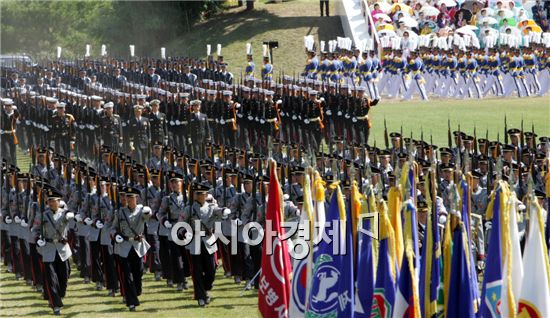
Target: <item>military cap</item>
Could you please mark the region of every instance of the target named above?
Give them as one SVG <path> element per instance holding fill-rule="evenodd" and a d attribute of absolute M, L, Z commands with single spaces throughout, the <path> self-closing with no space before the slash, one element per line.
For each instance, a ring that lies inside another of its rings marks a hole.
<path fill-rule="evenodd" d="M 126 195 L 132 197 L 136 196 L 141 195 L 141 191 L 137 188 L 136 187 L 132 187 L 128 186 L 127 188 L 126 186 L 126 192 L 125 190 Z"/>
<path fill-rule="evenodd" d="M 107 102 L 109 103 L 105 103 L 103 106 L 104 109 L 109 109 L 114 107 L 114 103 L 112 102 Z"/>
<path fill-rule="evenodd" d="M 334 138 L 334 141 L 338 143 L 343 143 L 343 141 L 344 141 L 342 137 L 338 136 Z"/>
<path fill-rule="evenodd" d="M 92 101 L 102 101 L 102 97 L 96 95 L 92 95 L 91 98 Z"/>
<path fill-rule="evenodd" d="M 211 187 L 203 183 L 199 183 L 195 182 L 192 187 L 194 192 L 198 194 L 200 193 L 204 193 L 208 192 L 211 188 Z"/>
<path fill-rule="evenodd" d="M 488 157 L 486 155 L 482 154 L 480 155 L 479 155 L 477 160 L 478 160 L 479 163 L 487 163 L 488 161 Z"/>
<path fill-rule="evenodd" d="M 459 131 L 454 131 L 453 134 L 456 138 L 457 137 L 460 135 L 461 139 L 462 138 L 466 137 L 466 134 L 463 132 Z"/>
<path fill-rule="evenodd" d="M 519 129 L 515 128 L 511 128 L 507 130 L 507 133 L 510 135 L 517 135 L 521 133 L 521 131 Z"/>
<path fill-rule="evenodd" d="M 258 176 L 258 182 L 268 183 L 270 182 L 270 178 L 267 176 Z"/>
<path fill-rule="evenodd" d="M 315 90 L 310 90 L 309 93 L 309 95 L 315 96 L 319 93 Z"/>
<path fill-rule="evenodd" d="M 480 144 L 484 144 L 490 142 L 486 139 L 484 138 L 480 138 L 476 141 Z"/>
<path fill-rule="evenodd" d="M 385 149 L 384 150 L 380 150 L 380 153 L 379 151 L 378 156 L 383 157 L 387 156 L 391 156 L 391 152 L 389 150 Z"/>
<path fill-rule="evenodd" d="M 113 180 L 109 177 L 105 176 L 102 176 L 99 178 L 100 184 L 106 184 L 112 181 Z"/>
<path fill-rule="evenodd" d="M 6 106 L 13 105 L 14 103 L 14 101 L 10 98 L 3 98 L 2 100 L 2 104 Z"/>
<path fill-rule="evenodd" d="M 154 177 L 160 176 L 161 173 L 160 170 L 156 169 L 151 169 L 150 171 L 150 175 Z"/>
<path fill-rule="evenodd" d="M 543 137 L 539 137 L 539 142 L 541 143 L 545 143 L 549 142 L 550 138 L 545 136 L 541 136 Z"/>
<path fill-rule="evenodd" d="M 18 174 L 17 172 L 17 178 L 20 179 L 27 179 L 29 177 L 29 173 L 27 172 L 28 173 L 23 173 L 19 172 Z"/>
<path fill-rule="evenodd" d="M 389 136 L 393 139 L 400 138 L 401 138 L 401 134 L 397 132 L 391 132 Z"/>
<path fill-rule="evenodd" d="M 62 108 L 64 109 L 66 107 L 66 103 L 64 102 L 60 102 L 56 104 L 56 108 Z"/>
<path fill-rule="evenodd" d="M 536 138 L 537 136 L 537 134 L 532 132 L 524 132 L 524 136 L 527 138 Z"/>
<path fill-rule="evenodd" d="M 295 198 L 296 203 L 301 204 L 303 204 L 304 200 L 303 196 L 299 196 Z"/>
<path fill-rule="evenodd" d="M 546 198 L 546 196 L 545 192 L 539 189 L 535 189 L 535 195 L 537 198 L 541 198 L 542 199 Z"/>
<path fill-rule="evenodd" d="M 343 181 L 342 185 L 343 189 L 350 189 L 352 184 L 351 185 L 351 180 L 348 178 L 347 178 Z"/>
<path fill-rule="evenodd" d="M 46 100 L 47 103 L 56 103 L 58 102 L 57 98 L 51 97 L 47 97 Z"/>
<path fill-rule="evenodd" d="M 138 100 L 142 100 L 146 99 L 146 95 L 140 94 L 141 95 L 137 95 L 137 98 Z"/>
<path fill-rule="evenodd" d="M 226 168 L 225 167 L 224 171 L 227 176 L 234 176 L 238 174 L 238 169 Z"/>
<path fill-rule="evenodd" d="M 202 159 L 204 160 L 200 160 L 199 165 L 202 167 L 208 167 L 212 165 L 214 163 L 209 159 Z"/>
<path fill-rule="evenodd" d="M 463 141 L 473 142 L 474 141 L 474 137 L 470 135 L 466 135 L 463 139 Z"/>
<path fill-rule="evenodd" d="M 250 174 L 245 173 L 241 173 L 241 177 L 242 181 L 246 183 L 247 182 L 252 182 L 254 180 L 254 176 L 253 176 Z"/>
<path fill-rule="evenodd" d="M 146 167 L 140 164 L 139 164 L 135 166 L 134 169 L 137 173 L 138 176 L 145 175 L 146 173 L 146 169 L 147 171 Z"/>
<path fill-rule="evenodd" d="M 168 176 L 170 180 L 171 181 L 176 181 L 183 180 L 183 176 L 182 174 L 175 171 L 170 171 L 172 172 L 169 172 Z"/>
<path fill-rule="evenodd" d="M 370 167 L 371 173 L 376 174 L 380 174 L 381 172 L 382 171 L 378 168 L 374 166 L 372 166 Z"/>
<path fill-rule="evenodd" d="M 406 159 L 408 158 L 408 154 L 404 152 L 399 152 L 397 155 L 398 158 L 401 159 Z"/>
<path fill-rule="evenodd" d="M 441 155 L 452 155 L 452 153 L 453 153 L 451 149 L 447 147 L 443 147 L 439 149 Z"/>
<path fill-rule="evenodd" d="M 152 146 L 155 148 L 161 148 L 163 147 L 163 143 L 161 141 L 157 140 L 155 141 L 154 141 Z"/>
<path fill-rule="evenodd" d="M 143 106 L 138 104 L 137 104 L 133 106 L 134 111 L 137 110 L 143 110 Z"/>
<path fill-rule="evenodd" d="M 442 171 L 450 171 L 454 170 L 454 166 L 450 163 L 444 163 L 440 164 L 440 167 Z"/>
<path fill-rule="evenodd" d="M 224 90 L 223 92 L 223 96 L 232 96 L 232 91 L 228 90 Z"/>
<path fill-rule="evenodd" d="M 190 102 L 191 106 L 197 106 L 201 105 L 201 101 L 199 100 L 194 100 Z"/>
<path fill-rule="evenodd" d="M 475 170 L 470 173 L 472 173 L 472 177 L 476 179 L 479 179 L 483 177 L 483 174 L 480 172 L 476 170 Z"/>
<path fill-rule="evenodd" d="M 63 194 L 54 188 L 48 188 L 46 191 L 47 200 L 54 200 L 63 198 Z"/>
<path fill-rule="evenodd" d="M 428 205 L 426 201 L 425 200 L 421 200 L 417 202 L 417 210 L 421 212 L 426 212 L 428 209 Z"/>
<path fill-rule="evenodd" d="M 291 174 L 303 174 L 305 171 L 304 167 L 298 166 L 294 167 L 293 167 L 291 171 Z"/>
<path fill-rule="evenodd" d="M 515 147 L 512 145 L 506 145 L 504 146 L 502 151 L 505 152 L 511 152 L 515 151 Z"/>
<path fill-rule="evenodd" d="M 152 106 L 153 104 L 158 105 L 160 104 L 160 100 L 156 99 L 152 100 L 150 103 Z"/>

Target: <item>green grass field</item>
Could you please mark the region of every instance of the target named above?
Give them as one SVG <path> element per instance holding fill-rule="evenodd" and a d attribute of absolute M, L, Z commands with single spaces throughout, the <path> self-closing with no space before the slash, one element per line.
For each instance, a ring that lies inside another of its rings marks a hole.
<path fill-rule="evenodd" d="M 255 10 L 248 12 L 244 10 L 245 6 L 230 8 L 221 14 L 195 26 L 191 27 L 191 32 L 183 34 L 178 40 L 166 44 L 167 55 L 179 55 L 206 58 L 206 44 L 212 44 L 212 53 L 215 57 L 217 43 L 222 44 L 222 54 L 225 60 L 229 65 L 228 70 L 234 74 L 235 79 L 239 80 L 247 62 L 245 48 L 246 43 L 252 43 L 254 59 L 256 64 L 256 76 L 259 76 L 262 62 L 262 41 L 275 40 L 279 42 L 279 48 L 273 50 L 274 74 L 278 78 L 281 73 L 292 75 L 302 71 L 305 65 L 306 57 L 304 50 L 303 39 L 304 35 L 313 35 L 317 41 L 322 40 L 328 41 L 344 35 L 339 17 L 335 15 L 334 1 L 330 2 L 331 17 L 319 17 L 319 1 L 303 0 L 292 0 L 279 3 L 274 3 L 263 1 L 255 1 Z"/>
<path fill-rule="evenodd" d="M 77 271 L 73 270 L 69 279 L 67 295 L 63 301 L 65 305 L 62 311 L 62 315 L 68 317 L 186 317 L 237 317 L 241 318 L 252 317 L 257 317 L 257 293 L 253 291 L 247 291 L 241 296 L 244 284 L 236 285 L 232 279 L 223 278 L 223 269 L 219 268 L 217 275 L 215 285 L 211 293 L 213 300 L 207 307 L 203 308 L 198 307 L 197 302 L 192 299 L 193 295 L 191 279 L 188 291 L 178 292 L 173 288 L 166 287 L 165 281 L 156 282 L 152 274 L 144 275 L 143 294 L 139 297 L 141 304 L 132 314 L 122 302 L 122 297 L 108 297 L 106 291 L 95 291 L 95 284 L 84 284 Z M 21 280 L 16 282 L 13 275 L 5 272 L 5 267 L 2 267 L 0 277 L 0 317 L 46 316 L 53 314 L 46 300 L 42 299 L 41 295 L 34 291 Z"/>

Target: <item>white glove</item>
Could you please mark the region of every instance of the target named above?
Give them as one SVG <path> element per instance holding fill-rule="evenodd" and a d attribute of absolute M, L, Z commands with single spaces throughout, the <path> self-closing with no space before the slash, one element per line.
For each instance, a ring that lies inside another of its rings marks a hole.
<path fill-rule="evenodd" d="M 325 100 L 324 97 L 321 97 L 319 100 L 322 102 L 326 101 Z"/>
<path fill-rule="evenodd" d="M 518 210 L 520 211 L 524 211 L 526 210 L 526 206 L 522 203 L 521 202 L 518 206 Z"/>
<path fill-rule="evenodd" d="M 17 214 L 14 218 L 15 223 L 17 224 L 21 223 L 21 219 Z"/>
<path fill-rule="evenodd" d="M 171 121 L 169 122 L 171 126 L 174 126 L 175 122 L 173 121 Z"/>
<path fill-rule="evenodd" d="M 350 117 L 350 115 L 346 113 L 344 117 L 347 119 L 351 118 Z"/>
<path fill-rule="evenodd" d="M 332 116 L 332 113 L 330 109 L 326 111 L 326 114 L 330 116 L 331 114 Z"/>
<path fill-rule="evenodd" d="M 297 119 L 296 115 L 293 115 L 292 118 L 292 120 L 296 120 Z"/>
<path fill-rule="evenodd" d="M 230 215 L 231 214 L 231 210 L 227 208 L 226 207 L 223 211 L 223 216 L 226 217 Z"/>
<path fill-rule="evenodd" d="M 263 124 L 265 123 L 265 120 L 264 119 L 260 119 L 260 123 Z"/>
<path fill-rule="evenodd" d="M 80 214 L 76 214 L 74 217 L 77 222 L 82 222 L 82 216 Z"/>
<path fill-rule="evenodd" d="M 290 198 L 289 194 L 284 194 L 283 197 L 284 201 L 286 201 L 290 199 Z"/>
<path fill-rule="evenodd" d="M 355 117 L 353 117 L 352 120 L 352 122 L 356 123 L 357 122 L 357 118 Z"/>
<path fill-rule="evenodd" d="M 190 138 L 188 138 L 188 144 L 192 144 L 192 139 Z"/>
<path fill-rule="evenodd" d="M 167 220 L 165 220 L 163 224 L 165 227 L 166 228 L 172 228 L 172 224 Z"/>
<path fill-rule="evenodd" d="M 84 223 L 87 225 L 91 225 L 93 222 L 91 218 L 87 217 L 84 219 Z"/>
<path fill-rule="evenodd" d="M 225 124 L 225 120 L 224 119 L 220 119 L 222 120 L 219 120 L 219 123 L 223 124 L 221 125 Z M 216 119 L 216 122 L 218 122 L 218 119 Z"/>
<path fill-rule="evenodd" d="M 439 224 L 446 224 L 447 218 L 447 216 L 445 215 L 440 215 L 438 220 Z"/>
<path fill-rule="evenodd" d="M 485 223 L 485 228 L 486 232 L 487 230 L 491 230 L 492 228 L 492 223 L 493 222 L 489 221 Z"/>
<path fill-rule="evenodd" d="M 10 224 L 14 221 L 13 220 L 10 216 L 6 216 L 5 218 L 5 222 L 6 224 Z"/>
<path fill-rule="evenodd" d="M 305 124 L 309 124 L 310 122 L 310 120 L 306 118 L 304 121 Z"/>
<path fill-rule="evenodd" d="M 118 234 L 115 236 L 115 239 L 116 243 L 120 243 L 119 244 L 123 242 L 124 240 L 122 236 Z"/>
<path fill-rule="evenodd" d="M 175 124 L 179 126 L 181 123 L 178 119 L 177 121 L 176 119 Z"/>
<path fill-rule="evenodd" d="M 253 117 L 249 115 L 247 118 L 250 122 L 251 121 L 254 119 Z"/>
<path fill-rule="evenodd" d="M 185 235 L 185 239 L 187 240 L 191 240 L 193 236 L 191 232 L 186 232 Z"/>
<path fill-rule="evenodd" d="M 339 110 L 337 113 L 338 116 L 341 116 L 342 114 L 341 110 L 340 112 Z"/>
<path fill-rule="evenodd" d="M 214 198 L 213 198 L 212 194 L 209 193 L 206 198 L 206 201 L 213 201 Z"/>
<path fill-rule="evenodd" d="M 301 215 L 301 210 L 299 209 L 296 210 L 296 215 L 299 216 Z"/>
<path fill-rule="evenodd" d="M 21 223 L 21 226 L 26 228 L 26 226 L 27 228 L 29 224 L 27 223 L 25 219 L 22 219 L 20 225 Z"/>
<path fill-rule="evenodd" d="M 241 226 L 243 224 L 242 219 L 241 221 L 238 217 L 236 220 L 235 218 L 235 222 L 237 226 Z"/>
<path fill-rule="evenodd" d="M 105 226 L 104 225 L 102 221 L 101 220 L 97 220 L 95 224 L 96 226 L 96 228 L 101 229 Z"/>
<path fill-rule="evenodd" d="M 74 218 L 75 218 L 75 214 L 72 212 L 67 212 L 65 215 L 66 220 L 70 220 Z"/>
<path fill-rule="evenodd" d="M 42 247 L 46 245 L 46 241 L 41 238 L 37 240 L 36 243 L 39 247 Z"/>

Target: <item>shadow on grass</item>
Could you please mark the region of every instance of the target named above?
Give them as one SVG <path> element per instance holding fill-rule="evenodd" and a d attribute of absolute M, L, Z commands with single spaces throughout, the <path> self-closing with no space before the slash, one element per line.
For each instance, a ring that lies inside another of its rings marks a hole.
<path fill-rule="evenodd" d="M 324 40 L 334 39 L 340 31 L 340 20 L 339 16 L 324 17 L 312 16 L 294 16 L 290 17 L 278 16 L 264 9 L 258 9 L 250 12 L 244 11 L 238 11 L 224 14 L 202 24 L 195 26 L 195 30 L 200 31 L 193 34 L 185 34 L 186 39 L 177 40 L 171 43 L 171 46 L 180 47 L 184 44 L 187 46 L 189 51 L 193 51 L 197 47 L 203 48 L 205 43 L 213 43 L 220 42 L 227 46 L 235 42 L 241 42 L 246 41 L 259 34 L 276 31 L 292 30 L 298 28 L 309 28 L 310 31 L 317 26 L 319 39 Z M 312 8 L 318 9 L 317 4 L 312 2 Z M 197 37 L 196 41 L 189 41 L 192 37 Z M 285 39 L 274 39 L 281 41 Z"/>

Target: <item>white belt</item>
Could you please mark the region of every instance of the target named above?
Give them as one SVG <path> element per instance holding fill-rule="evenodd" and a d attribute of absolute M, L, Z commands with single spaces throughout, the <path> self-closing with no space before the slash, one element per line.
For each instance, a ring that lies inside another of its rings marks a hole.
<path fill-rule="evenodd" d="M 11 131 L 8 131 L 0 130 L 0 134 L 10 134 L 15 133 L 15 130 Z"/>
<path fill-rule="evenodd" d="M 320 121 L 320 117 L 316 117 L 314 118 L 310 118 L 309 121 L 311 122 L 315 122 Z"/>
<path fill-rule="evenodd" d="M 278 120 L 275 118 L 271 118 L 273 119 L 266 119 L 267 122 L 272 123 L 276 122 Z"/>
<path fill-rule="evenodd" d="M 357 119 L 362 120 L 367 120 L 368 119 L 368 115 L 364 115 L 366 116 L 357 117 Z"/>

